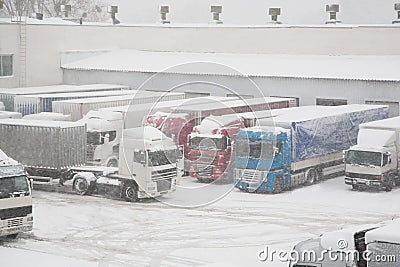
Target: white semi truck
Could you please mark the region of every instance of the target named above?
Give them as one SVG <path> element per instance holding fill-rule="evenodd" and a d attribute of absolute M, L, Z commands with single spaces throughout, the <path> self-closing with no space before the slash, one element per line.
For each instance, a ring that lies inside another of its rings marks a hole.
<path fill-rule="evenodd" d="M 159 130 L 149 126 L 125 129 L 121 140 L 120 159 L 118 168 L 108 168 L 91 166 L 71 168 L 70 182 L 72 185 L 72 190 L 79 194 L 90 194 L 106 196 L 113 198 L 120 198 L 130 201 L 136 201 L 140 199 L 157 197 L 170 192 L 175 191 L 177 180 L 177 158 L 179 154 L 177 147 L 172 140 L 166 136 Z"/>
<path fill-rule="evenodd" d="M 400 128 L 400 117 L 395 117 L 382 120 L 365 123 L 359 126 L 360 130 L 358 134 L 357 144 L 344 152 L 345 158 L 345 183 L 352 186 L 354 190 L 366 188 L 371 188 L 384 189 L 390 192 L 399 182 L 399 172 L 400 142 L 399 138 Z"/>
<path fill-rule="evenodd" d="M 0 149 L 0 236 L 5 236 L 16 237 L 18 233 L 32 230 L 33 226 L 32 203 L 31 187 L 26 174 L 22 165 L 16 161 L 10 158 Z"/>

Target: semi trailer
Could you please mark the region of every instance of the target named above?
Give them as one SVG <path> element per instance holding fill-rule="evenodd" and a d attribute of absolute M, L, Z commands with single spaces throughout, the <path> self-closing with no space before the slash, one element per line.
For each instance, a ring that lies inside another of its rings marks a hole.
<path fill-rule="evenodd" d="M 342 161 L 342 151 L 349 148 L 356 143 L 359 125 L 366 122 L 388 118 L 388 107 L 373 105 L 348 105 L 334 107 L 324 106 L 307 106 L 276 110 L 272 110 L 273 116 L 267 119 L 261 119 L 258 126 L 241 130 L 236 137 L 236 151 L 234 177 L 235 187 L 243 191 L 256 192 L 268 192 L 279 193 L 283 191 L 303 184 L 310 185 L 322 178 L 345 173 Z"/>
<path fill-rule="evenodd" d="M 51 178 L 58 178 L 63 175 L 72 167 L 85 165 L 86 161 L 86 125 L 72 122 L 14 119 L 4 119 L 0 121 L 0 147 L 5 153 L 14 159 L 22 163 L 30 176 L 35 176 L 35 181 L 47 181 Z"/>
<path fill-rule="evenodd" d="M 400 127 L 400 117 L 390 118 L 371 122 L 360 125 L 360 130 L 358 134 L 357 144 L 344 151 L 345 159 L 345 183 L 352 186 L 354 190 L 369 188 L 382 189 L 390 192 L 396 185 L 400 183 L 399 174 L 400 140 L 399 141 Z"/>

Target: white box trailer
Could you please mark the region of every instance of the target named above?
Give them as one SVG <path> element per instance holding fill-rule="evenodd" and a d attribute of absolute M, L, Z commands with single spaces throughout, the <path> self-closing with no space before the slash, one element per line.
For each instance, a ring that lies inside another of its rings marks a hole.
<path fill-rule="evenodd" d="M 86 162 L 86 125 L 82 123 L 50 121 L 11 119 L 0 120 L 0 147 L 7 155 L 20 162 L 25 166 L 28 173 L 32 176 L 40 176 L 58 178 L 71 167 L 84 165 Z"/>
<path fill-rule="evenodd" d="M 130 105 L 135 105 L 139 104 L 150 103 L 154 105 L 154 103 L 175 100 L 181 100 L 186 98 L 185 93 L 170 93 L 142 91 L 138 91 L 137 93 L 129 95 L 121 96 L 117 96 L 97 98 L 76 99 L 61 101 L 54 101 L 52 111 L 65 114 L 71 114 L 73 122 L 82 118 L 91 110 L 97 110 L 103 108 Z"/>
<path fill-rule="evenodd" d="M 55 85 L 32 87 L 8 88 L 0 88 L 0 102 L 3 102 L 6 111 L 14 111 L 14 100 L 15 96 L 20 95 L 46 94 L 58 93 L 71 92 L 83 92 L 98 91 L 121 90 L 130 90 L 129 86 L 113 84 L 87 84 L 83 85 Z"/>
<path fill-rule="evenodd" d="M 106 91 L 77 92 L 44 94 L 28 95 L 21 95 L 15 96 L 14 101 L 14 111 L 22 113 L 23 115 L 36 114 L 42 112 L 52 112 L 52 103 L 55 101 L 70 100 L 74 99 L 99 98 L 103 97 L 116 96 L 133 95 L 137 93 L 137 90 L 108 90 Z"/>

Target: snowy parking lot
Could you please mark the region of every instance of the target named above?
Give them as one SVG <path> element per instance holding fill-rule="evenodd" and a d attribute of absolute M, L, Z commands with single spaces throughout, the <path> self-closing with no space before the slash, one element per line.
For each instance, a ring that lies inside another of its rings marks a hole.
<path fill-rule="evenodd" d="M 2 241 L 0 249 L 1 266 L 62 266 L 195 266 L 288 266 L 287 262 L 273 261 L 259 262 L 258 252 L 267 246 L 271 249 L 289 251 L 299 241 L 316 236 L 324 232 L 354 225 L 375 223 L 399 217 L 400 211 L 400 189 L 396 189 L 391 192 L 355 192 L 344 184 L 344 178 L 340 177 L 318 183 L 312 186 L 300 188 L 277 195 L 245 193 L 233 190 L 220 200 L 212 204 L 197 208 L 178 208 L 156 201 L 133 203 L 95 197 L 43 192 L 38 191 L 34 192 L 34 212 L 35 220 L 33 232 L 20 235 L 16 241 Z M 194 196 L 178 188 L 177 192 L 163 199 L 179 199 L 183 201 Z M 185 187 L 205 186 L 186 176 L 180 184 Z M 211 191 L 222 188 L 229 192 L 231 185 L 211 184 L 206 186 Z"/>

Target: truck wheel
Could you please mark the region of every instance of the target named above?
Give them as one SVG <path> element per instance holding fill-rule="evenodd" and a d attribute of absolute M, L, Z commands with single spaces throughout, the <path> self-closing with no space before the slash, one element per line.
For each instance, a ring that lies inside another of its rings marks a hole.
<path fill-rule="evenodd" d="M 136 185 L 132 184 L 128 185 L 125 185 L 123 189 L 124 198 L 128 201 L 130 202 L 134 202 L 138 201 L 138 189 Z"/>
<path fill-rule="evenodd" d="M 11 239 L 16 239 L 18 237 L 18 233 L 15 234 L 7 235 L 6 238 Z"/>
<path fill-rule="evenodd" d="M 281 193 L 283 191 L 284 187 L 284 180 L 282 176 L 278 176 L 275 180 L 274 188 L 273 193 Z"/>
<path fill-rule="evenodd" d="M 352 185 L 352 190 L 357 191 L 359 191 L 359 186 L 357 185 Z"/>
<path fill-rule="evenodd" d="M 386 185 L 385 190 L 387 192 L 393 191 L 392 190 L 396 185 L 396 183 L 394 179 L 390 179 L 388 183 L 388 185 Z"/>
<path fill-rule="evenodd" d="M 74 190 L 77 194 L 84 195 L 88 192 L 89 185 L 86 179 L 82 177 L 76 177 L 73 186 Z"/>
<path fill-rule="evenodd" d="M 311 185 L 318 181 L 318 173 L 316 169 L 310 168 L 305 173 L 305 185 Z"/>

